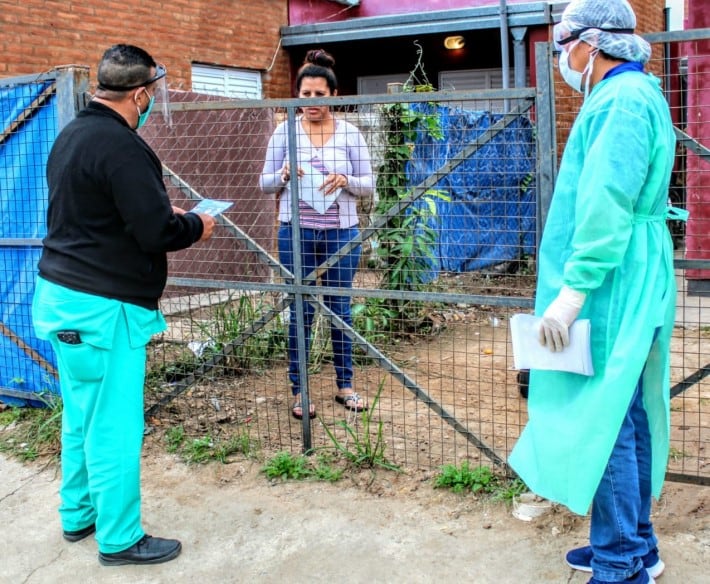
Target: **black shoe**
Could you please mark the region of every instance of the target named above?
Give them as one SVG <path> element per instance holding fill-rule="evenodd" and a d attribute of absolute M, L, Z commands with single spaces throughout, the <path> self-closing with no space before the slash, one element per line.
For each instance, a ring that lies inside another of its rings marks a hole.
<path fill-rule="evenodd" d="M 105 566 L 132 564 L 156 564 L 170 561 L 179 555 L 181 550 L 181 544 L 178 540 L 155 537 L 148 535 L 144 535 L 144 537 L 132 546 L 120 552 L 112 553 L 105 553 L 99 552 L 99 562 Z"/>
<path fill-rule="evenodd" d="M 82 540 L 95 532 L 96 529 L 95 524 L 92 524 L 80 530 L 72 531 L 63 531 L 63 535 L 64 539 L 70 542 L 77 542 Z"/>

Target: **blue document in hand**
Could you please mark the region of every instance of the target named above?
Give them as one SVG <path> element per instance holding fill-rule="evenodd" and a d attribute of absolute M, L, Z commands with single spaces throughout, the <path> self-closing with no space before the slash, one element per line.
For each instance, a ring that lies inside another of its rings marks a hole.
<path fill-rule="evenodd" d="M 576 320 L 569 329 L 570 337 L 570 345 L 560 352 L 553 352 L 539 342 L 539 329 L 541 318 L 528 314 L 516 314 L 510 318 L 510 328 L 515 369 L 536 369 L 562 371 L 575 373 L 591 377 L 594 373 L 591 352 L 591 341 L 590 337 L 591 325 L 588 319 Z"/>
<path fill-rule="evenodd" d="M 233 205 L 233 203 L 228 201 L 215 200 L 211 199 L 203 199 L 190 211 L 194 213 L 203 213 L 214 217 L 222 213 Z"/>

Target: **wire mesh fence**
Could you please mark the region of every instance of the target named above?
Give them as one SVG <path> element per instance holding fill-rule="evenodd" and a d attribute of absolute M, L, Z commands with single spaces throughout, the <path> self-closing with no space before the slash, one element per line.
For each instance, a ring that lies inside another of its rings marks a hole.
<path fill-rule="evenodd" d="M 16 82 L 0 85 L 0 210 L 3 220 L 0 224 L 0 354 L 2 358 L 0 385 L 3 401 L 13 404 L 23 403 L 40 391 L 58 393 L 56 362 L 47 343 L 34 337 L 30 307 L 46 218 L 47 200 L 44 174 L 46 161 L 55 136 L 59 116 L 56 96 L 58 80 L 53 76 L 44 75 L 21 79 Z"/>
<path fill-rule="evenodd" d="M 337 103 L 332 111 L 345 141 L 366 150 L 349 156 L 370 160 L 371 176 L 360 168 L 347 181 L 368 182 L 376 188 L 359 190 L 350 207 L 339 211 L 348 238 L 320 247 L 300 233 L 302 279 L 294 278 L 293 258 L 283 261 L 300 230 L 285 231 L 292 218 L 282 200 L 284 193 L 265 193 L 263 176 L 283 168 L 289 152 L 279 151 L 279 160 L 268 160 L 268 140 L 286 127 L 291 103 L 276 107 L 216 109 L 209 101 L 192 102 L 189 111 L 173 113 L 173 129 L 148 128 L 148 137 L 167 168 L 174 204 L 188 208 L 199 197 L 233 200 L 216 237 L 198 249 L 175 253 L 171 261 L 172 278 L 163 303 L 171 330 L 153 345 L 150 400 L 161 406 L 150 410 L 165 424 L 183 424 L 195 432 L 248 432 L 265 450 L 303 449 L 303 423 L 292 416 L 293 388 L 306 361 L 289 365 L 289 321 L 303 297 L 309 333 L 306 390 L 318 415 L 310 426 L 312 448 L 363 439 L 363 414 L 349 410 L 335 400 L 338 390 L 352 387 L 370 407 L 370 431 L 386 445 L 386 458 L 399 465 L 430 468 L 463 460 L 491 459 L 501 465 L 524 423 L 524 408 L 511 358 L 506 324 L 511 311 L 529 308 L 534 285 L 536 143 L 531 113 L 534 93 L 528 89 L 526 98 L 511 99 L 509 115 L 469 109 L 476 95 L 407 101 L 405 96 L 383 104 L 371 99 Z M 328 210 L 320 217 L 300 217 L 301 221 L 327 220 Z M 325 165 L 334 165 L 325 147 L 322 151 Z M 301 114 L 293 108 L 292 118 L 301 125 Z"/>

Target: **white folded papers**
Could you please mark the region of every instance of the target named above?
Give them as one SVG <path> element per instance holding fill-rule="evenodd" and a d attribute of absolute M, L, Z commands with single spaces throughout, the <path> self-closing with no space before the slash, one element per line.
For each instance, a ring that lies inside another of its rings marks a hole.
<path fill-rule="evenodd" d="M 589 376 L 594 375 L 591 353 L 590 331 L 591 327 L 589 319 L 576 320 L 570 328 L 570 345 L 560 352 L 553 352 L 539 342 L 539 327 L 541 318 L 528 314 L 516 314 L 511 317 L 510 324 L 515 369 L 534 369 L 564 371 Z"/>
<path fill-rule="evenodd" d="M 215 200 L 211 199 L 203 199 L 189 212 L 206 214 L 214 217 L 222 213 L 233 205 L 233 203 L 228 201 Z"/>
<path fill-rule="evenodd" d="M 328 208 L 333 204 L 340 193 L 341 189 L 337 189 L 331 194 L 326 196 L 321 189 L 328 172 L 319 170 L 313 165 L 307 162 L 303 162 L 299 165 L 304 174 L 298 180 L 299 198 L 308 204 L 320 214 L 325 214 Z"/>

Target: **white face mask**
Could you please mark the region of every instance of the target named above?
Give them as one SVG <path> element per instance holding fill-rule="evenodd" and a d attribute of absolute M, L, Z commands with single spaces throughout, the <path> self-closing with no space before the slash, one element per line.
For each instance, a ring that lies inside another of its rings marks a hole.
<path fill-rule="evenodd" d="M 565 82 L 577 92 L 582 92 L 583 73 L 577 71 L 570 68 L 569 63 L 569 52 L 563 50 L 558 57 L 558 62 L 559 70 Z"/>
<path fill-rule="evenodd" d="M 558 61 L 559 70 L 563 78 L 568 85 L 577 91 L 584 94 L 585 98 L 589 95 L 590 83 L 595 58 L 599 51 L 597 48 L 590 54 L 590 58 L 582 73 L 572 69 L 569 65 L 569 56 L 575 46 L 582 41 L 577 41 L 572 45 L 568 51 L 562 51 L 559 56 Z M 584 81 L 584 91 L 582 87 Z"/>

